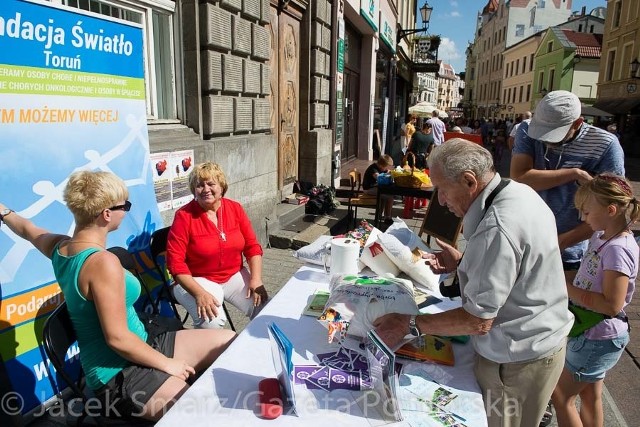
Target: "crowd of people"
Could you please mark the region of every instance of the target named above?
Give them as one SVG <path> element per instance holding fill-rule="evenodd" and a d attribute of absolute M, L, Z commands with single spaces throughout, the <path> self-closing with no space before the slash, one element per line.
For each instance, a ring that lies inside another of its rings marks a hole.
<path fill-rule="evenodd" d="M 506 147 L 508 134 L 514 138 L 510 179 L 504 179 L 495 171 L 495 155 L 481 145 L 460 138 L 440 139 L 445 126 L 436 113 L 415 131 L 411 116 L 404 131 L 407 148 L 429 167 L 438 202 L 463 219 L 464 253 L 437 239 L 440 251 L 422 256 L 436 274 L 456 272 L 463 306 L 438 314 L 413 316 L 389 313 L 374 321 L 379 336 L 392 347 L 408 334 L 471 335 L 476 354 L 475 373 L 484 398 L 489 426 L 537 426 L 545 417 L 549 400 L 553 401 L 560 426 L 603 425 L 602 390 L 604 374 L 616 364 L 629 339 L 629 325 L 624 310 L 634 294 L 640 250 L 629 227 L 640 218 L 640 204 L 624 174 L 624 155 L 616 135 L 585 123 L 580 114 L 580 100 L 568 91 L 553 91 L 539 102 L 533 115 L 512 125 L 497 123 L 497 137 Z M 229 185 L 219 165 L 207 162 L 196 165 L 188 180 L 194 199 L 177 211 L 167 241 L 167 266 L 174 279 L 173 294 L 194 319 L 194 329 L 158 330 L 141 321 L 133 306 L 140 294 L 141 285 L 105 247 L 108 233 L 116 230 L 132 206 L 125 183 L 111 172 L 79 171 L 70 176 L 63 197 L 77 224 L 71 236 L 50 233 L 0 203 L 0 221 L 47 256 L 62 290 L 79 343 L 81 361 L 89 388 L 105 403 L 116 401 L 119 414 L 157 420 L 186 390 L 195 378 L 229 346 L 236 334 L 224 327 L 226 320 L 221 304 L 228 302 L 252 319 L 269 300 L 262 281 L 262 250 L 246 212 L 239 203 L 225 197 Z M 376 176 L 394 167 L 393 159 L 385 154 L 365 172 L 365 191 L 375 194 Z M 488 134 L 486 122 L 474 121 L 470 133 Z M 578 332 L 573 318 L 586 315 L 591 321 Z M 465 131 L 469 128 L 464 118 L 455 124 Z M 581 400 L 580 412 L 575 404 L 578 395 Z"/>

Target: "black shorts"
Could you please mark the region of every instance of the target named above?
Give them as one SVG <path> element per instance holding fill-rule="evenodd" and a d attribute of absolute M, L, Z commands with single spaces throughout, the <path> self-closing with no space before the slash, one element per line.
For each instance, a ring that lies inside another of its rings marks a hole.
<path fill-rule="evenodd" d="M 101 402 L 106 411 L 103 415 L 110 417 L 121 417 L 126 418 L 140 415 L 144 406 L 170 375 L 162 371 L 155 369 L 138 365 L 132 365 L 125 368 L 112 378 L 106 385 L 95 391 L 95 395 Z M 171 331 L 157 335 L 150 333 L 146 342 L 167 357 L 173 357 L 175 344 L 176 332 Z"/>

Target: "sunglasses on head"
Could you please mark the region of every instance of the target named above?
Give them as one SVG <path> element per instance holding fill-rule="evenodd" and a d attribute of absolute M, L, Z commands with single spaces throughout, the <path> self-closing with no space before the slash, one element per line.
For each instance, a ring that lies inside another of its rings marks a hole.
<path fill-rule="evenodd" d="M 124 204 L 120 205 L 113 206 L 106 209 L 108 209 L 113 211 L 116 210 L 122 210 L 126 212 L 129 212 L 131 208 L 132 204 L 128 199 Z"/>

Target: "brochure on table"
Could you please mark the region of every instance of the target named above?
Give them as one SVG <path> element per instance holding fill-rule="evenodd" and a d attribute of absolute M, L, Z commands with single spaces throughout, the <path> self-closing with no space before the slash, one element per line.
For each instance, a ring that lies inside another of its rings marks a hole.
<path fill-rule="evenodd" d="M 367 408 L 374 407 L 384 420 L 392 422 L 399 421 L 403 419 L 397 399 L 397 392 L 399 387 L 398 380 L 395 369 L 396 365 L 394 352 L 384 343 L 374 331 L 370 331 L 367 336 L 365 346 L 369 367 L 372 389 L 366 392 L 366 402 Z"/>
<path fill-rule="evenodd" d="M 486 415 L 481 396 L 476 392 L 457 389 L 440 384 L 435 381 L 422 364 L 412 364 L 404 365 L 399 381 L 398 402 L 405 420 L 413 427 L 449 427 L 482 426 L 486 425 Z"/>
<path fill-rule="evenodd" d="M 293 382 L 292 378 L 293 368 L 292 356 L 293 352 L 293 346 L 289 339 L 284 334 L 280 328 L 274 322 L 268 325 L 269 338 L 270 337 L 273 360 L 278 379 L 284 392 L 283 401 L 288 403 L 293 411 L 296 412 L 296 408 L 295 395 L 293 389 Z"/>

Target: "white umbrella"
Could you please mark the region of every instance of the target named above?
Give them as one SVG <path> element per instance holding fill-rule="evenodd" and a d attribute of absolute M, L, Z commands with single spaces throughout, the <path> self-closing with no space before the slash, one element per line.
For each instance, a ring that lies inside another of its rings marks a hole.
<path fill-rule="evenodd" d="M 423 101 L 413 106 L 408 109 L 410 114 L 413 114 L 419 117 L 430 117 L 433 111 L 437 109 L 436 105 Z"/>
<path fill-rule="evenodd" d="M 439 118 L 447 118 L 448 116 L 448 114 L 447 113 L 443 111 L 439 111 Z"/>

